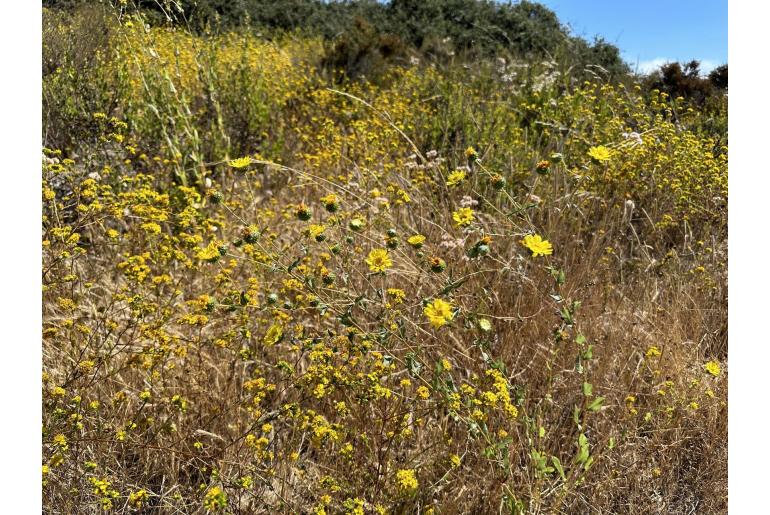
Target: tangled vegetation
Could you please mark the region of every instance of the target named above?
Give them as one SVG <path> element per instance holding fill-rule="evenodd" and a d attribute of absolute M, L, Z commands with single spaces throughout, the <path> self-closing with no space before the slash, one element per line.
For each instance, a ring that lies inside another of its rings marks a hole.
<path fill-rule="evenodd" d="M 725 512 L 727 438 L 726 252 L 727 174 L 726 96 L 713 97 L 707 107 L 636 84 L 596 79 L 578 83 L 555 62 L 502 59 L 436 67 L 420 59 L 386 67 L 377 83 L 332 75 L 322 64 L 327 46 L 322 39 L 292 32 L 268 40 L 248 29 L 196 35 L 174 26 L 153 26 L 143 14 L 119 2 L 116 10 L 44 11 L 43 102 L 43 495 L 46 513 L 658 513 Z"/>

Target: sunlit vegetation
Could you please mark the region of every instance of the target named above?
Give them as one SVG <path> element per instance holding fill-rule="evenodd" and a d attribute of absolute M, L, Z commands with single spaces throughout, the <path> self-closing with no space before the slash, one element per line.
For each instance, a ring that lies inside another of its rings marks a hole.
<path fill-rule="evenodd" d="M 726 510 L 727 397 L 726 294 L 727 232 L 727 95 L 714 91 L 707 104 L 586 69 L 572 72 L 553 60 L 505 58 L 437 63 L 417 52 L 401 62 L 382 61 L 372 81 L 328 68 L 335 46 L 322 36 L 290 31 L 268 37 L 248 28 L 195 33 L 118 2 L 115 7 L 44 11 L 42 207 L 43 359 L 43 496 L 46 513 L 191 513 L 712 513 Z"/>

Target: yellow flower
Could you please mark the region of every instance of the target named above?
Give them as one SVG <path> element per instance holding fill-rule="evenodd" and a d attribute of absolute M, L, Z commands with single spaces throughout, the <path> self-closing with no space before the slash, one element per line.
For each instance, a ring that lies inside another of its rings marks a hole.
<path fill-rule="evenodd" d="M 210 262 L 216 262 L 221 256 L 219 246 L 216 241 L 212 241 L 206 248 L 198 248 L 196 253 L 198 258 L 205 261 Z"/>
<path fill-rule="evenodd" d="M 396 479 L 398 490 L 402 493 L 411 493 L 417 490 L 419 484 L 416 478 L 415 471 L 411 469 L 401 469 L 396 472 Z"/>
<path fill-rule="evenodd" d="M 277 343 L 282 338 L 283 334 L 283 329 L 281 325 L 277 324 L 273 324 L 268 330 L 263 339 L 263 343 L 268 346 L 271 346 Z"/>
<path fill-rule="evenodd" d="M 411 236 L 407 239 L 407 243 L 413 247 L 418 248 L 422 247 L 423 244 L 426 238 L 426 237 L 420 234 L 416 234 L 412 236 Z"/>
<path fill-rule="evenodd" d="M 158 224 L 154 222 L 148 222 L 141 224 L 141 228 L 145 231 L 150 234 L 160 234 L 162 230 L 161 226 Z"/>
<path fill-rule="evenodd" d="M 240 158 L 228 161 L 228 165 L 234 168 L 243 168 L 251 164 L 252 160 L 249 156 Z"/>
<path fill-rule="evenodd" d="M 454 308 L 452 304 L 441 299 L 436 299 L 424 308 L 424 313 L 434 327 L 438 328 L 443 326 L 454 318 Z"/>
<path fill-rule="evenodd" d="M 521 243 L 532 252 L 532 257 L 551 255 L 553 252 L 552 244 L 548 240 L 543 240 L 541 236 L 536 234 L 530 234 L 525 236 Z"/>
<path fill-rule="evenodd" d="M 320 198 L 320 200 L 324 205 L 329 204 L 337 203 L 338 201 L 336 194 L 332 193 Z"/>
<path fill-rule="evenodd" d="M 388 288 L 387 291 L 388 295 L 392 296 L 395 302 L 399 304 L 403 302 L 406 296 L 406 294 L 403 290 L 395 288 Z"/>
<path fill-rule="evenodd" d="M 452 216 L 458 227 L 462 227 L 470 225 L 474 217 L 473 209 L 465 207 L 466 208 L 461 208 L 454 212 Z"/>
<path fill-rule="evenodd" d="M 129 502 L 133 505 L 137 507 L 141 507 L 148 497 L 147 491 L 143 489 L 138 490 L 129 494 Z"/>
<path fill-rule="evenodd" d="M 455 170 L 449 174 L 448 179 L 446 185 L 450 187 L 454 187 L 463 181 L 466 177 L 466 172 L 461 170 Z"/>
<path fill-rule="evenodd" d="M 212 511 L 218 511 L 224 509 L 227 505 L 227 497 L 224 491 L 217 486 L 214 486 L 205 494 L 203 504 L 205 509 Z"/>
<path fill-rule="evenodd" d="M 308 230 L 308 232 L 309 236 L 316 239 L 325 232 L 327 226 L 323 225 L 315 224 L 311 224 Z"/>
<path fill-rule="evenodd" d="M 714 376 L 719 376 L 721 372 L 721 368 L 719 364 L 715 361 L 708 361 L 704 366 L 705 370 Z"/>
<path fill-rule="evenodd" d="M 657 357 L 661 355 L 661 351 L 659 350 L 657 346 L 652 346 L 647 350 L 646 355 L 648 358 L 653 357 Z"/>
<path fill-rule="evenodd" d="M 392 260 L 390 259 L 388 251 L 384 249 L 373 249 L 369 254 L 366 260 L 366 262 L 372 272 L 383 272 L 392 266 Z"/>
<path fill-rule="evenodd" d="M 612 151 L 608 148 L 604 146 L 598 146 L 592 147 L 588 150 L 588 155 L 594 160 L 598 162 L 604 162 L 609 160 L 612 156 Z"/>
<path fill-rule="evenodd" d="M 337 211 L 339 205 L 339 201 L 337 197 L 333 192 L 327 196 L 321 197 L 320 201 L 328 211 L 333 212 Z"/>

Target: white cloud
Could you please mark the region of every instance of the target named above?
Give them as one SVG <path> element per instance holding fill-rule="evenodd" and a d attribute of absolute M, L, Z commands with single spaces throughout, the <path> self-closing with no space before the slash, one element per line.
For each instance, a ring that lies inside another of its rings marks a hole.
<path fill-rule="evenodd" d="M 672 61 L 672 59 L 661 57 L 652 59 L 639 62 L 637 66 L 637 71 L 643 74 L 647 74 L 659 68 L 663 65 L 667 63 Z"/>
<path fill-rule="evenodd" d="M 705 59 L 700 61 L 700 69 L 702 75 L 706 75 L 722 63 L 717 62 L 712 60 Z"/>
<path fill-rule="evenodd" d="M 666 63 L 673 62 L 679 60 L 665 57 L 657 57 L 653 59 L 641 61 L 636 65 L 637 72 L 643 74 L 648 74 L 656 70 Z M 700 59 L 700 71 L 702 76 L 705 76 L 715 68 L 721 64 L 713 60 L 707 59 Z"/>

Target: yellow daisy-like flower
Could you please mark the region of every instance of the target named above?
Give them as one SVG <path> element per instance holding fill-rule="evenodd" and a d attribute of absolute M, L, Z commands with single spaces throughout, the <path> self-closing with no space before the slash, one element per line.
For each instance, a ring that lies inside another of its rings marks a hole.
<path fill-rule="evenodd" d="M 552 244 L 548 241 L 543 239 L 540 235 L 536 234 L 525 235 L 523 240 L 520 241 L 524 246 L 532 252 L 532 257 L 551 255 L 553 252 Z"/>
<path fill-rule="evenodd" d="M 704 366 L 705 370 L 712 375 L 716 377 L 720 375 L 721 373 L 721 368 L 719 364 L 715 361 L 708 361 Z"/>
<path fill-rule="evenodd" d="M 594 160 L 598 162 L 604 162 L 609 160 L 612 156 L 612 152 L 609 148 L 600 145 L 600 146 L 591 147 L 588 151 L 588 155 Z"/>
<path fill-rule="evenodd" d="M 392 260 L 390 259 L 388 251 L 384 249 L 373 249 L 369 254 L 366 260 L 366 262 L 372 272 L 383 272 L 392 266 Z"/>
<path fill-rule="evenodd" d="M 339 200 L 337 196 L 333 193 L 325 196 L 320 199 L 321 202 L 328 211 L 333 212 L 337 211 L 339 207 Z"/>
<path fill-rule="evenodd" d="M 470 208 L 465 207 L 459 209 L 452 214 L 453 219 L 458 227 L 464 227 L 470 225 L 474 218 L 474 211 Z"/>
<path fill-rule="evenodd" d="M 420 234 L 416 234 L 416 235 L 411 236 L 407 239 L 407 243 L 413 247 L 418 248 L 422 247 L 423 244 L 426 238 L 426 237 Z"/>
<path fill-rule="evenodd" d="M 228 165 L 234 168 L 243 168 L 251 164 L 252 160 L 249 156 L 248 156 L 228 161 Z"/>
<path fill-rule="evenodd" d="M 324 233 L 326 229 L 326 225 L 311 224 L 309 228 L 308 229 L 308 233 L 310 237 L 315 238 L 320 235 Z"/>
<path fill-rule="evenodd" d="M 320 198 L 320 200 L 324 205 L 337 203 L 338 201 L 336 194 L 332 193 Z"/>
<path fill-rule="evenodd" d="M 446 324 L 454 318 L 454 308 L 452 304 L 441 299 L 435 299 L 424 308 L 424 313 L 433 327 L 439 328 Z"/>
<path fill-rule="evenodd" d="M 210 262 L 214 262 L 218 260 L 221 256 L 219 246 L 216 241 L 211 241 L 207 247 L 197 249 L 197 257 L 202 260 Z"/>
<path fill-rule="evenodd" d="M 453 187 L 461 183 L 466 177 L 466 172 L 461 170 L 456 170 L 449 174 L 446 184 L 449 187 Z"/>
<path fill-rule="evenodd" d="M 472 160 L 477 158 L 478 157 L 478 153 L 477 152 L 473 147 L 470 146 L 466 149 L 465 154 L 466 158 L 467 158 Z"/>

